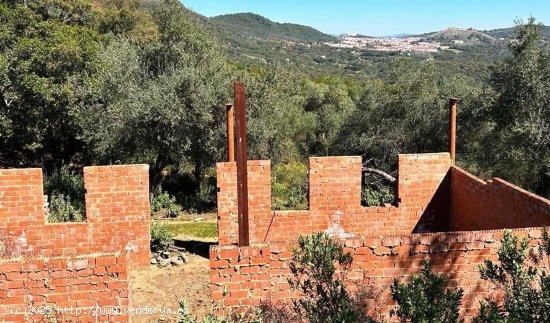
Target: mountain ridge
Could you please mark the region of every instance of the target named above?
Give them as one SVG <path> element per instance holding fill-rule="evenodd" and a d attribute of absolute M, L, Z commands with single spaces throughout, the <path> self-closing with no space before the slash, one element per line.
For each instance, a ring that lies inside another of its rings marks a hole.
<path fill-rule="evenodd" d="M 267 18 L 257 14 L 248 12 L 249 13 L 240 13 L 228 14 L 211 17 L 208 20 L 220 30 L 221 29 L 232 34 L 243 36 L 247 38 L 272 39 L 305 42 L 332 41 L 336 40 L 336 37 L 324 33 L 312 27 L 293 23 L 283 23 L 275 22 Z"/>

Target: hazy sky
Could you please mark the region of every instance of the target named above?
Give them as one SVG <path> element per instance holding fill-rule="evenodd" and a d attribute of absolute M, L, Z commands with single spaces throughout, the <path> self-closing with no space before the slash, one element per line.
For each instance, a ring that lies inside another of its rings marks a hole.
<path fill-rule="evenodd" d="M 183 4 L 194 11 L 209 17 L 222 14 L 242 12 L 254 12 L 275 21 L 296 23 L 311 26 L 329 34 L 354 33 L 377 36 L 392 35 L 402 33 L 420 33 L 444 29 L 450 26 L 457 27 L 483 29 L 493 29 L 513 26 L 515 18 L 527 18 L 531 15 L 550 26 L 550 0 L 360 0 L 220 0 L 181 0 Z"/>

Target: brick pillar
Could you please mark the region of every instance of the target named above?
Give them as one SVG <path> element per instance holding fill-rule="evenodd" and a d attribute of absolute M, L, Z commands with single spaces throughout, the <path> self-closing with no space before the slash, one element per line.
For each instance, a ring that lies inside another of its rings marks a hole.
<path fill-rule="evenodd" d="M 41 227 L 46 223 L 44 212 L 43 187 L 42 170 L 37 168 L 35 169 L 0 169 L 0 228 L 13 239 L 19 237 L 24 230 L 27 239 L 36 240 L 39 234 L 38 230 L 30 230 L 30 228 Z"/>
<path fill-rule="evenodd" d="M 361 204 L 361 157 L 356 156 L 352 157 L 313 157 L 309 159 L 309 205 L 311 211 L 320 211 L 335 212 L 339 210 L 345 213 L 348 210 L 356 210 L 360 208 Z"/>
<path fill-rule="evenodd" d="M 419 220 L 413 232 L 428 232 L 445 230 L 448 225 L 449 201 L 450 188 L 449 179 L 449 171 L 451 162 L 449 153 L 432 153 L 428 154 L 400 154 L 398 162 L 398 195 L 400 212 L 402 212 L 412 220 Z"/>
<path fill-rule="evenodd" d="M 86 193 L 86 210 L 87 220 L 92 228 L 94 242 L 102 251 L 121 250 L 127 248 L 132 249 L 130 258 L 133 264 L 140 266 L 148 265 L 150 261 L 150 218 L 148 165 L 123 165 L 119 166 L 97 166 L 84 168 L 84 178 Z"/>
<path fill-rule="evenodd" d="M 265 235 L 272 217 L 271 206 L 271 168 L 269 160 L 252 160 L 247 163 L 248 176 L 249 204 L 249 212 L 250 242 L 259 242 L 264 241 Z M 217 196 L 218 214 L 218 238 L 220 244 L 236 243 L 238 239 L 237 196 L 236 169 L 236 162 L 224 162 L 222 163 L 217 163 L 217 182 L 218 192 Z"/>

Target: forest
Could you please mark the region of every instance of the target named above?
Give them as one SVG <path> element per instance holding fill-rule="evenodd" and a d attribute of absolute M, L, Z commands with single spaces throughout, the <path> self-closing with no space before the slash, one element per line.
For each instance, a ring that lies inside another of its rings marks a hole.
<path fill-rule="evenodd" d="M 86 165 L 141 163 L 150 164 L 151 191 L 171 195 L 187 212 L 204 211 L 215 207 L 215 162 L 226 160 L 225 103 L 232 100 L 232 81 L 241 80 L 246 84 L 249 159 L 272 159 L 273 181 L 274 208 L 307 208 L 307 157 L 312 156 L 339 155 L 361 155 L 365 166 L 396 175 L 397 154 L 447 151 L 448 98 L 459 97 L 457 164 L 480 177 L 499 177 L 545 197 L 550 197 L 550 54 L 548 43 L 540 38 L 544 26 L 532 17 L 515 25 L 514 38 L 500 59 L 449 74 L 444 64 L 397 55 L 385 61 L 381 75 L 357 78 L 341 74 L 311 74 L 285 68 L 284 64 L 242 63 L 229 58 L 220 39 L 207 19 L 196 14 L 177 1 L 133 0 L 1 0 L 0 5 L 0 167 L 42 167 L 46 176 L 45 190 L 50 197 L 50 206 L 64 211 L 63 220 L 78 220 L 84 189 L 78 176 Z M 393 184 L 377 174 L 365 173 L 364 205 L 392 204 Z"/>

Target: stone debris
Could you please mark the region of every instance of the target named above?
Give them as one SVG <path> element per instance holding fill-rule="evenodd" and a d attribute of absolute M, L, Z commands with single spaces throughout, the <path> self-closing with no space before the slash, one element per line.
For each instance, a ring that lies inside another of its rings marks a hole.
<path fill-rule="evenodd" d="M 153 252 L 151 255 L 151 262 L 150 260 L 151 265 L 156 265 L 160 267 L 176 266 L 180 266 L 188 263 L 188 258 L 185 252 L 186 252 L 184 248 L 176 248 L 174 247 L 169 250 L 165 250 L 157 252 Z"/>

